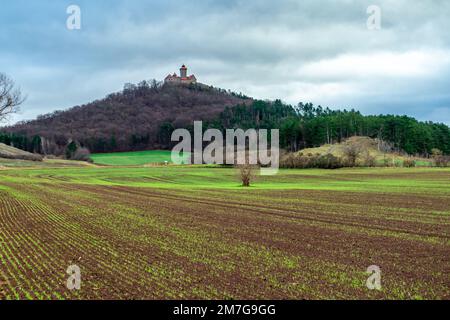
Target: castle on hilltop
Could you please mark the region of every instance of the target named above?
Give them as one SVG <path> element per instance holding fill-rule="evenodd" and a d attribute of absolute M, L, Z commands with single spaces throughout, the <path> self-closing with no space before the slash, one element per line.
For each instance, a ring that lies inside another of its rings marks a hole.
<path fill-rule="evenodd" d="M 197 82 L 195 75 L 193 75 L 187 76 L 187 68 L 184 64 L 180 69 L 180 76 L 177 76 L 176 72 L 172 75 L 170 74 L 165 78 L 164 82 L 167 84 L 196 84 Z"/>

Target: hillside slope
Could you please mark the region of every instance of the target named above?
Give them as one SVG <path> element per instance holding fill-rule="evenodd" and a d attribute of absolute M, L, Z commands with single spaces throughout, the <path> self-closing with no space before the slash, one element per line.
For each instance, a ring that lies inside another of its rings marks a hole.
<path fill-rule="evenodd" d="M 34 161 L 41 161 L 42 157 L 39 155 L 34 154 L 6 145 L 2 143 L 0 143 L 0 158 L 11 159 L 29 160 Z"/>
<path fill-rule="evenodd" d="M 41 136 L 36 143 L 37 152 L 52 154 L 61 154 L 69 139 L 77 140 L 93 152 L 129 151 L 165 148 L 170 144 L 170 133 L 174 128 L 191 126 L 194 120 L 212 120 L 225 109 L 250 100 L 241 96 L 203 85 L 177 86 L 151 84 L 147 82 L 142 82 L 138 85 L 126 85 L 122 92 L 109 95 L 105 98 L 82 106 L 77 106 L 65 111 L 59 111 L 39 117 L 35 120 L 2 129 L 4 131 L 24 135 L 28 137 Z"/>
<path fill-rule="evenodd" d="M 331 154 L 338 157 L 343 157 L 345 147 L 350 144 L 356 144 L 360 146 L 371 155 L 377 157 L 382 157 L 385 153 L 391 152 L 388 149 L 387 152 L 383 152 L 379 150 L 377 140 L 367 137 L 363 137 L 355 136 L 348 139 L 341 143 L 329 144 L 325 144 L 319 147 L 313 148 L 307 148 L 300 151 L 300 153 L 305 154 L 311 153 L 312 154 L 321 154 L 319 155 Z"/>
<path fill-rule="evenodd" d="M 306 155 L 310 154 L 315 155 L 322 155 L 331 154 L 339 158 L 345 158 L 345 148 L 350 145 L 356 145 L 360 147 L 360 157 L 366 156 L 367 154 L 374 158 L 377 163 L 381 163 L 388 160 L 391 164 L 402 163 L 405 159 L 410 158 L 407 154 L 395 152 L 393 147 L 386 143 L 367 137 L 355 136 L 345 140 L 341 143 L 331 144 L 325 144 L 320 147 L 303 149 L 297 153 L 299 154 Z M 431 161 L 428 159 L 416 157 L 415 159 L 418 165 L 428 165 Z"/>

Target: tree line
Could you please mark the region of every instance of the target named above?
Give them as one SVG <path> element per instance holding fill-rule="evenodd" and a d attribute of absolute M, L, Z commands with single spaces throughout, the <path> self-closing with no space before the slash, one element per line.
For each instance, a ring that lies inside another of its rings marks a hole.
<path fill-rule="evenodd" d="M 339 143 L 352 136 L 366 136 L 390 143 L 397 152 L 403 151 L 409 154 L 427 156 L 431 155 L 433 149 L 439 149 L 445 154 L 450 154 L 450 129 L 446 124 L 419 121 L 412 117 L 395 115 L 363 115 L 357 110 L 333 110 L 319 106 L 315 106 L 311 103 L 300 103 L 296 106 L 287 105 L 278 100 L 273 102 L 265 101 L 255 101 L 250 105 L 243 104 L 232 108 L 227 108 L 222 112 L 217 120 L 209 123 L 209 127 L 222 128 L 241 128 L 245 129 L 252 128 L 280 129 L 280 145 L 290 151 L 296 151 L 306 148 L 316 147 L 326 144 Z"/>

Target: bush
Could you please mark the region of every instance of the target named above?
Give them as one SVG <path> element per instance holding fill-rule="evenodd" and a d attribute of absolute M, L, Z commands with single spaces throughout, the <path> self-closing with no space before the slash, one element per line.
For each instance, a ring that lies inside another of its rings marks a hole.
<path fill-rule="evenodd" d="M 358 158 L 361 154 L 363 150 L 362 146 L 356 143 L 352 142 L 348 142 L 343 148 L 343 152 L 349 166 L 354 167 L 356 166 L 356 162 Z"/>
<path fill-rule="evenodd" d="M 450 161 L 450 157 L 449 156 L 445 156 L 442 151 L 436 148 L 434 148 L 430 151 L 432 151 L 432 157 L 436 166 L 439 167 L 447 167 Z"/>
<path fill-rule="evenodd" d="M 394 161 L 393 166 L 396 167 L 400 167 L 404 166 L 404 163 L 400 160 L 396 160 L 396 158 L 393 158 L 393 163 Z"/>
<path fill-rule="evenodd" d="M 416 165 L 416 163 L 414 159 L 412 159 L 408 158 L 403 161 L 403 167 L 412 168 L 410 167 L 415 167 Z"/>
<path fill-rule="evenodd" d="M 301 168 L 299 169 L 310 168 L 335 169 L 344 167 L 344 162 L 337 157 L 331 154 L 320 155 L 318 154 L 314 155 L 310 153 L 303 155 L 302 153 L 296 154 L 291 153 L 286 155 L 282 158 L 280 162 L 280 166 L 284 168 Z"/>
<path fill-rule="evenodd" d="M 75 141 L 71 141 L 66 147 L 65 154 L 65 158 L 69 160 L 75 160 L 80 161 L 93 162 L 90 156 L 91 155 L 90 151 L 86 148 L 85 147 L 81 147 L 79 143 Z"/>
<path fill-rule="evenodd" d="M 391 167 L 392 165 L 392 159 L 386 158 L 384 158 L 383 161 L 383 166 L 386 167 Z"/>
<path fill-rule="evenodd" d="M 438 167 L 448 167 L 448 166 L 450 162 L 450 158 L 449 156 L 445 156 L 441 155 L 439 156 L 435 156 L 434 159 L 435 165 Z"/>
<path fill-rule="evenodd" d="M 296 160 L 295 157 L 294 153 L 287 153 L 280 157 L 280 167 L 283 168 L 296 168 L 295 163 Z"/>
<path fill-rule="evenodd" d="M 439 149 L 435 148 L 434 147 L 431 151 L 433 157 L 435 157 L 442 156 L 443 154 L 443 152 Z"/>
<path fill-rule="evenodd" d="M 331 154 L 326 154 L 321 156 L 317 156 L 313 161 L 314 161 L 313 167 L 325 169 L 334 169 L 341 168 L 344 166 L 340 159 L 335 156 Z"/>
<path fill-rule="evenodd" d="M 91 155 L 90 151 L 86 148 L 79 147 L 81 148 L 77 148 L 71 159 L 72 160 L 82 161 L 93 162 L 90 156 Z"/>
<path fill-rule="evenodd" d="M 366 167 L 375 167 L 376 165 L 376 158 L 368 153 L 367 153 L 362 160 L 362 165 Z"/>

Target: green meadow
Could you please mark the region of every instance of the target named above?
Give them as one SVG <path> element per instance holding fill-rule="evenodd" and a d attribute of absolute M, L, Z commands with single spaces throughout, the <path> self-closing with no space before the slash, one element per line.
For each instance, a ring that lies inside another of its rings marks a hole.
<path fill-rule="evenodd" d="M 171 155 L 171 151 L 161 150 L 148 150 L 150 151 L 127 152 L 91 154 L 93 155 L 91 157 L 95 164 L 103 165 L 118 166 L 134 166 L 150 164 L 159 163 L 166 163 L 164 162 L 172 163 Z M 188 155 L 182 156 L 180 157 L 184 158 L 188 157 Z"/>
<path fill-rule="evenodd" d="M 179 189 L 202 189 L 206 188 L 223 189 L 242 189 L 237 170 L 233 168 L 212 165 L 182 166 L 163 166 L 107 167 L 90 166 L 78 167 L 53 167 L 31 168 L 19 170 L 6 170 L 1 173 L 3 181 L 38 183 L 49 182 L 71 183 L 97 185 Z M 432 193 L 450 193 L 450 185 L 449 180 L 450 168 L 346 168 L 337 170 L 307 169 L 280 169 L 277 175 L 269 176 L 260 176 L 255 170 L 255 178 L 250 189 L 273 190 L 292 189 L 331 190 L 343 190 L 359 192 Z"/>

